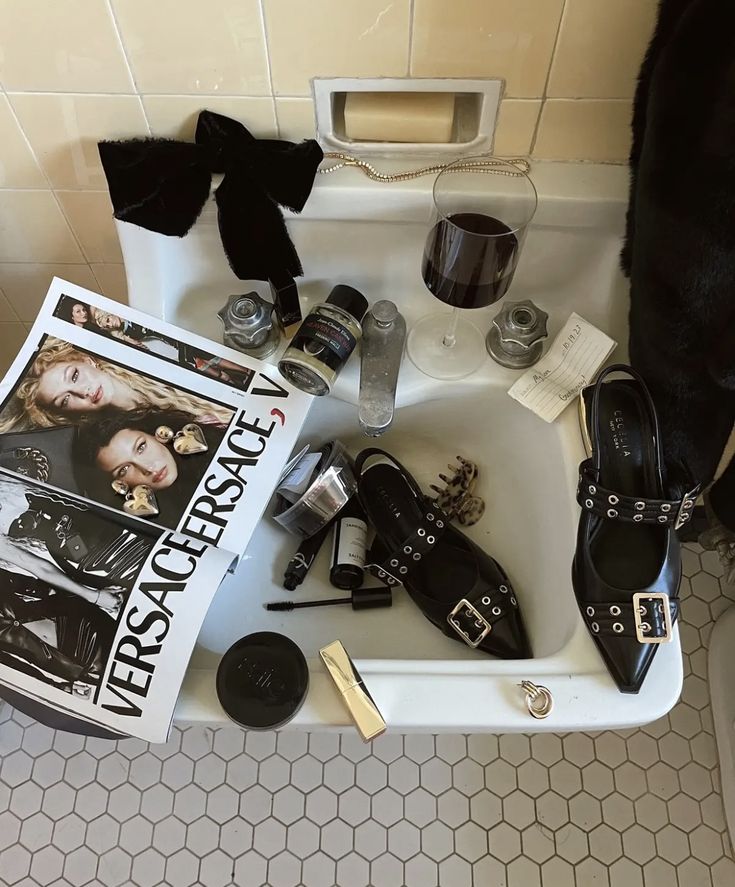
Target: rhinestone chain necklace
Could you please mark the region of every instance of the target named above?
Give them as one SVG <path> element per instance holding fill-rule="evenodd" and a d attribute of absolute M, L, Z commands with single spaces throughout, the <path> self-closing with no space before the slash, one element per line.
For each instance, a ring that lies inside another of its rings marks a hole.
<path fill-rule="evenodd" d="M 318 169 L 320 174 L 329 174 L 343 168 L 351 166 L 360 168 L 367 177 L 374 181 L 385 183 L 392 183 L 410 180 L 423 176 L 437 173 L 452 165 L 456 171 L 475 172 L 503 175 L 513 177 L 527 175 L 530 171 L 530 162 L 524 158 L 511 158 L 501 161 L 490 156 L 476 158 L 462 162 L 448 162 L 436 164 L 396 174 L 384 174 L 377 171 L 373 165 L 366 161 L 347 154 L 336 152 L 326 152 L 323 157 L 338 161 L 330 166 Z M 510 164 L 517 167 L 518 172 L 497 168 L 501 163 Z"/>

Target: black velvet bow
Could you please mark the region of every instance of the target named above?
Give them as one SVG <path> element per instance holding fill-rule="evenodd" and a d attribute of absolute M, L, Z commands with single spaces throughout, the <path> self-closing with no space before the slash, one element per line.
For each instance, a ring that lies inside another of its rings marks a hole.
<path fill-rule="evenodd" d="M 300 261 L 286 228 L 280 206 L 299 212 L 307 202 L 323 152 L 315 140 L 296 144 L 288 141 L 257 139 L 239 122 L 214 112 L 202 111 L 199 116 L 194 143 L 163 139 L 139 139 L 99 143 L 98 148 L 107 180 L 116 218 L 167 235 L 185 236 L 195 222 L 210 194 L 212 173 L 224 173 L 224 178 L 215 193 L 221 239 L 232 270 L 241 279 L 267 280 L 279 272 L 287 271 L 293 277 L 303 273 Z"/>

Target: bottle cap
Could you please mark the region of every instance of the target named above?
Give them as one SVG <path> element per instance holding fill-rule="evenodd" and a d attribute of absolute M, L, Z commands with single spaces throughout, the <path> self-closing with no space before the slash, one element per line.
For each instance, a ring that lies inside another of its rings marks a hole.
<path fill-rule="evenodd" d="M 306 659 L 297 645 L 286 636 L 272 632 L 258 632 L 241 638 L 225 653 L 218 667 L 216 682 L 217 695 L 224 710 L 233 721 L 248 729 L 270 730 L 282 726 L 296 715 L 305 699 L 309 683 L 309 673 Z"/>
<path fill-rule="evenodd" d="M 354 288 L 348 285 L 342 284 L 338 284 L 332 290 L 326 302 L 337 306 L 348 312 L 360 322 L 364 316 L 368 309 L 368 302 L 364 295 Z"/>
<path fill-rule="evenodd" d="M 392 301 L 386 300 L 379 300 L 372 305 L 371 313 L 377 323 L 384 326 L 390 326 L 396 319 L 398 315 L 398 310 L 396 306 Z"/>

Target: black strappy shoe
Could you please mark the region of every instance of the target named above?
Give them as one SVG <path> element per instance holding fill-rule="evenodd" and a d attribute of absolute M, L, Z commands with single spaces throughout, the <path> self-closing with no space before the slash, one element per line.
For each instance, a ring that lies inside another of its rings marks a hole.
<path fill-rule="evenodd" d="M 448 522 L 448 517 L 424 495 L 415 480 L 397 460 L 381 449 L 369 448 L 362 451 L 356 459 L 359 499 L 369 521 L 375 529 L 376 537 L 366 569 L 388 586 L 403 585 L 425 616 L 445 634 L 472 647 L 505 659 L 529 658 L 531 653 L 516 597 L 506 574 L 499 564 Z"/>
<path fill-rule="evenodd" d="M 620 692 L 638 693 L 653 659 L 658 644 L 672 640 L 672 626 L 679 614 L 678 594 L 681 575 L 680 543 L 675 531 L 691 518 L 698 492 L 696 488 L 679 499 L 667 498 L 658 419 L 651 396 L 640 374 L 626 365 L 611 365 L 601 373 L 595 385 L 582 391 L 583 428 L 592 457 L 581 463 L 577 499 L 582 509 L 572 575 L 574 589 L 583 618 Z M 630 378 L 605 381 L 611 373 L 625 373 Z"/>

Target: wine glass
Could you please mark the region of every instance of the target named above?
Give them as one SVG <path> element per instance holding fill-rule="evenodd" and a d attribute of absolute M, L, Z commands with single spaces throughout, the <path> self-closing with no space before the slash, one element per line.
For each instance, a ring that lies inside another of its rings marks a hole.
<path fill-rule="evenodd" d="M 537 193 L 528 175 L 516 164 L 486 156 L 463 158 L 449 165 L 438 176 L 433 187 L 433 218 L 423 254 L 422 271 L 424 283 L 436 298 L 452 307 L 451 315 L 444 312 L 428 315 L 413 327 L 407 340 L 407 352 L 412 362 L 427 375 L 442 380 L 460 379 L 477 370 L 487 357 L 484 335 L 474 324 L 460 316 L 460 309 L 475 309 L 489 306 L 505 295 L 512 281 L 527 229 L 537 208 Z"/>

